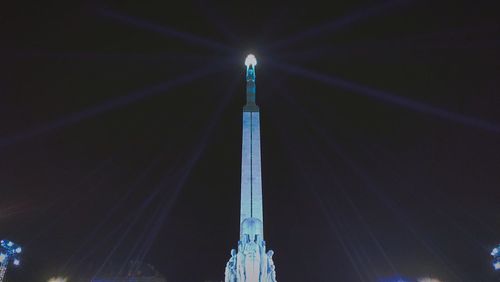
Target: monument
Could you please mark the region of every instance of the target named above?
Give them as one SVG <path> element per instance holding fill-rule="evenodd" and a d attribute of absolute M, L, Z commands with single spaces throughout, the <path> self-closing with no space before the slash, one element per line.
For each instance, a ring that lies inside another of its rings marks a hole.
<path fill-rule="evenodd" d="M 245 59 L 246 71 L 246 104 L 243 109 L 242 152 L 241 181 L 240 237 L 237 250 L 231 250 L 231 256 L 225 268 L 225 282 L 276 282 L 276 277 L 275 266 L 272 258 L 274 251 L 266 251 L 263 228 L 263 213 L 261 167 L 260 132 L 260 123 L 259 108 L 256 104 L 256 86 L 255 82 L 256 78 L 255 69 L 257 62 L 255 56 L 251 54 Z"/>

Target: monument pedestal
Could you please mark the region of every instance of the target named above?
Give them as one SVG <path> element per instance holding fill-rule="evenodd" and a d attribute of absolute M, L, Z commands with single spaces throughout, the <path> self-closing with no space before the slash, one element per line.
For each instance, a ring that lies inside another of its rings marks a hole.
<path fill-rule="evenodd" d="M 276 275 L 274 262 L 272 257 L 274 253 L 272 250 L 266 252 L 266 246 L 261 234 L 262 228 L 262 223 L 260 220 L 253 218 L 247 218 L 242 225 L 242 233 L 240 241 L 238 243 L 238 250 L 231 250 L 231 257 L 226 265 L 225 274 L 225 282 L 276 282 Z"/>

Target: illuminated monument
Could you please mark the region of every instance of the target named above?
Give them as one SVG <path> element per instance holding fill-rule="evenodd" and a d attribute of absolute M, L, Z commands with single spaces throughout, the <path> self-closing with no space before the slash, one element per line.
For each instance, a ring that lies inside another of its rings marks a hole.
<path fill-rule="evenodd" d="M 274 251 L 266 251 L 263 228 L 263 213 L 261 167 L 260 132 L 260 126 L 259 109 L 255 102 L 256 91 L 255 78 L 255 67 L 257 63 L 255 56 L 250 54 L 245 60 L 246 70 L 246 78 L 247 84 L 246 88 L 247 100 L 243 110 L 242 159 L 241 186 L 240 236 L 237 250 L 231 250 L 231 257 L 226 265 L 225 274 L 225 282 L 276 282 L 276 277 L 275 268 L 272 257 Z"/>

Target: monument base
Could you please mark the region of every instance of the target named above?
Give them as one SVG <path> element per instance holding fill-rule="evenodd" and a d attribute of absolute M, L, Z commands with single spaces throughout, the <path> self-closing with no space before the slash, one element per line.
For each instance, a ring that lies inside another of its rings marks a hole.
<path fill-rule="evenodd" d="M 274 253 L 272 250 L 266 251 L 266 247 L 265 242 L 262 238 L 262 222 L 255 218 L 246 218 L 242 224 L 242 232 L 238 246 L 238 250 L 231 250 L 231 257 L 226 265 L 225 272 L 225 282 L 277 282 L 274 262 L 272 257 Z"/>

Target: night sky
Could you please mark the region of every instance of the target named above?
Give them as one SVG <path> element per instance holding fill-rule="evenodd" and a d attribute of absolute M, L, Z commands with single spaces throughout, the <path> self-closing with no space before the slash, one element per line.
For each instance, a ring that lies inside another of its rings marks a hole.
<path fill-rule="evenodd" d="M 267 247 L 274 250 L 278 281 L 377 282 L 384 278 L 433 276 L 448 282 L 484 282 L 500 280 L 491 267 L 490 250 L 500 242 L 500 19 L 493 1 L 336 1 L 310 2 L 233 1 L 225 4 L 208 1 L 35 1 L 0 5 L 0 236 L 23 245 L 22 267 L 7 271 L 8 282 L 46 281 L 52 275 L 66 275 L 76 278 L 114 272 L 130 259 L 152 263 L 170 282 L 222 281 L 230 250 L 238 245 L 241 144 L 241 110 L 245 100 L 244 59 L 250 51 L 257 56 L 257 102 L 261 109 L 261 122 L 265 231 Z"/>

